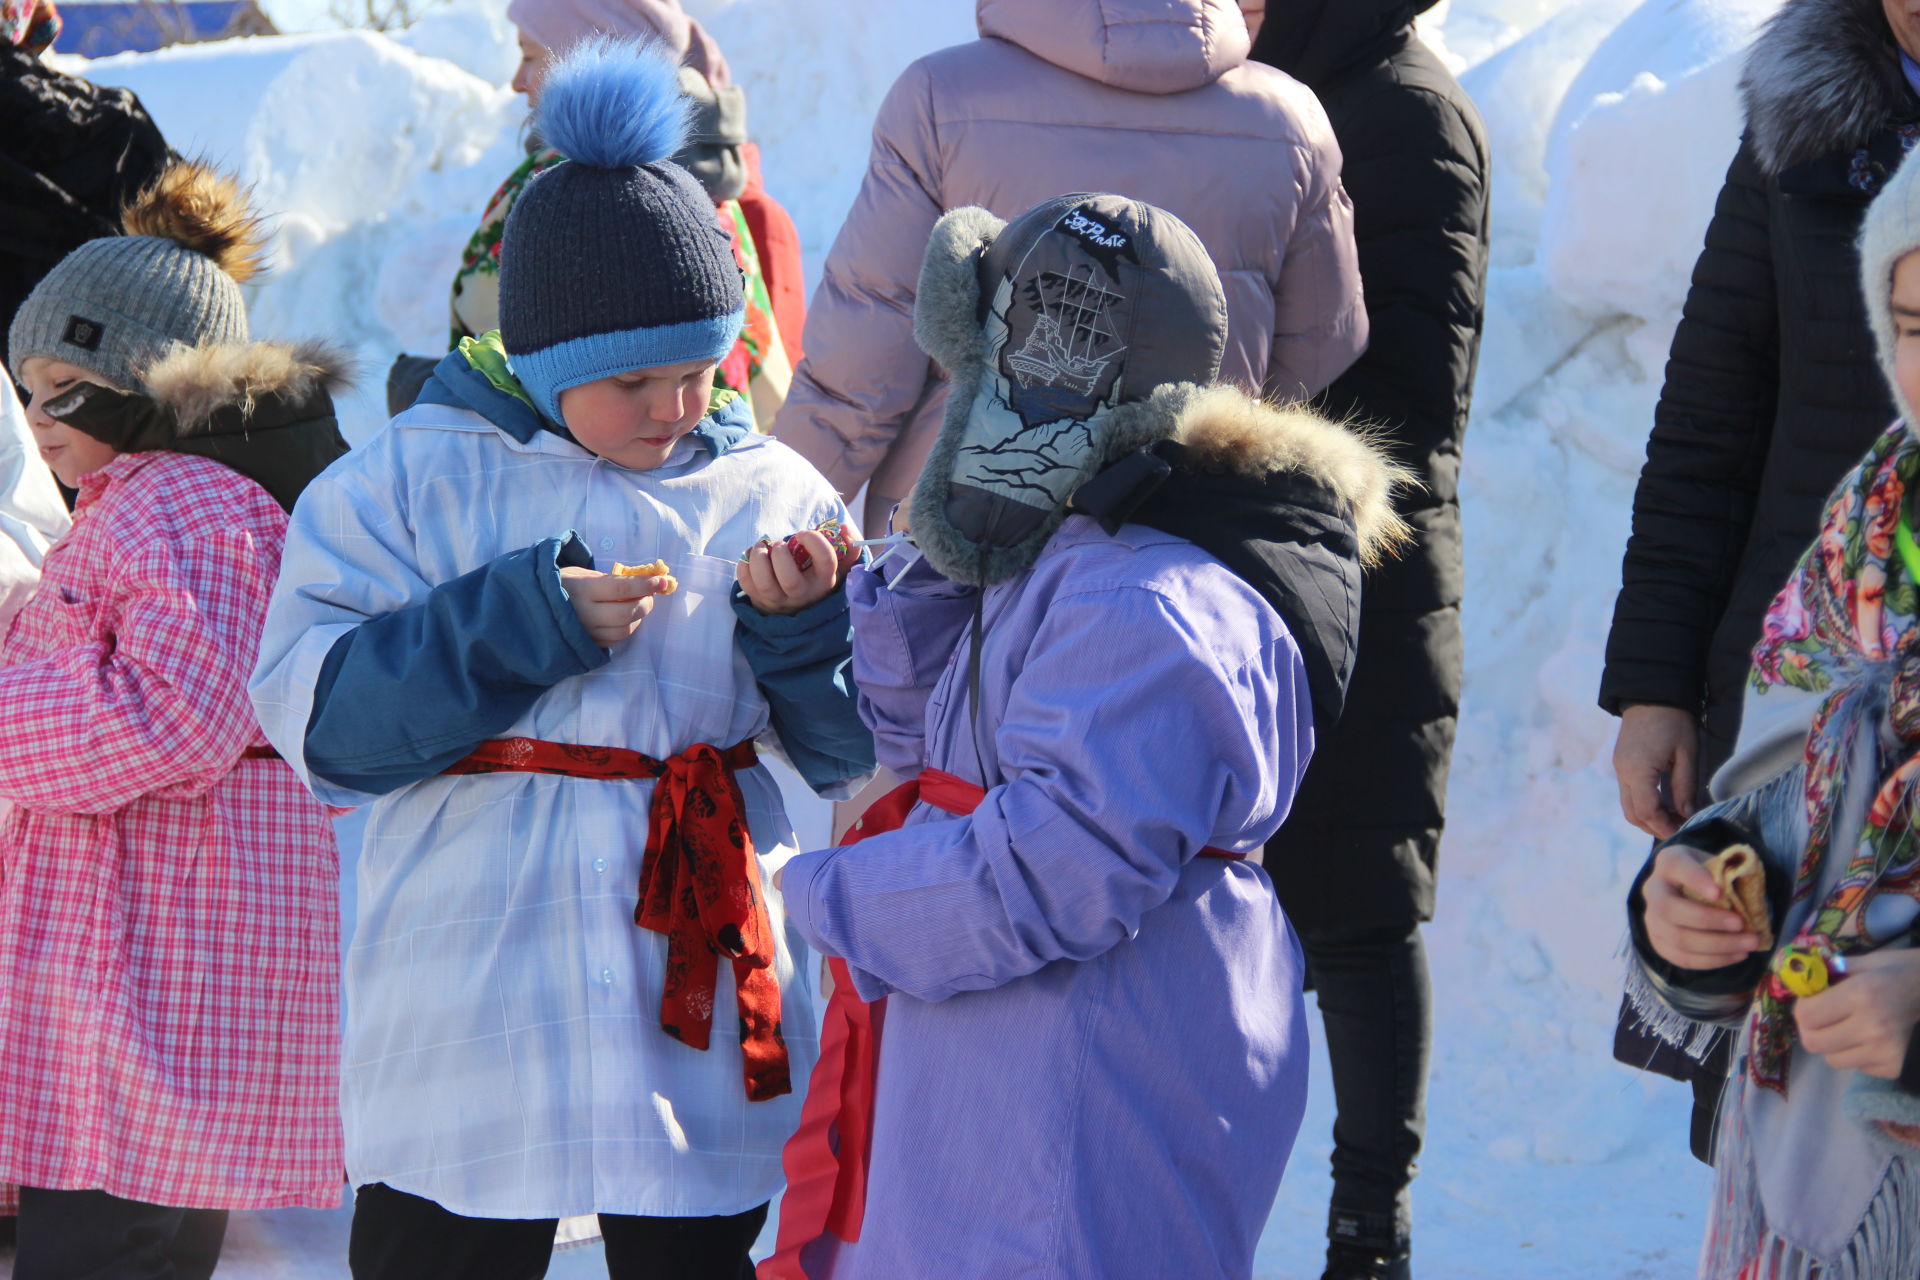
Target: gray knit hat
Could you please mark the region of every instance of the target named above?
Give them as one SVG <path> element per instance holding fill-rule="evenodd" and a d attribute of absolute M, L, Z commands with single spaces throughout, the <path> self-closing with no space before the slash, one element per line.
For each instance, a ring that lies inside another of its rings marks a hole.
<path fill-rule="evenodd" d="M 43 278 L 16 313 L 8 335 L 10 366 L 17 371 L 29 357 L 47 357 L 90 370 L 127 390 L 144 390 L 145 372 L 173 351 L 213 344 L 245 344 L 250 338 L 245 301 L 238 284 L 256 273 L 261 249 L 259 227 L 236 181 L 196 161 L 172 165 L 124 213 L 125 234 L 93 240 L 74 250 Z"/>

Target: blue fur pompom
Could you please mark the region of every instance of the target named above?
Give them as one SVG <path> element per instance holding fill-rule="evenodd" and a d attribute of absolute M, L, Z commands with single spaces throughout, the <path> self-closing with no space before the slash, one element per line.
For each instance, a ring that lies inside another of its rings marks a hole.
<path fill-rule="evenodd" d="M 690 126 L 690 101 L 680 90 L 678 63 L 656 43 L 599 38 L 583 41 L 549 67 L 534 114 L 537 136 L 571 161 L 604 169 L 635 167 L 671 158 L 684 148 Z"/>

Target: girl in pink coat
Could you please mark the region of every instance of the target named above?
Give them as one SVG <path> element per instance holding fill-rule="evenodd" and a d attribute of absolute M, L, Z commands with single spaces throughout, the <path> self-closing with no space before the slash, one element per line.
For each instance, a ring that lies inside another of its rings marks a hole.
<path fill-rule="evenodd" d="M 13 806 L 0 828 L 0 1182 L 20 1186 L 16 1280 L 125 1275 L 208 1276 L 218 1256 L 228 1210 L 337 1204 L 344 1171 L 337 1108 L 337 854 L 327 814 L 264 742 L 246 692 L 293 498 L 307 479 L 345 450 L 331 417 L 329 357 L 314 349 L 250 343 L 240 287 L 259 254 L 254 222 L 232 181 L 194 165 L 177 165 L 127 211 L 127 234 L 93 241 L 68 256 L 31 294 L 10 325 L 10 362 L 29 390 L 28 424 L 41 459 L 78 494 L 72 530 L 48 550 L 38 591 L 11 623 L 0 668 L 0 800 Z"/>

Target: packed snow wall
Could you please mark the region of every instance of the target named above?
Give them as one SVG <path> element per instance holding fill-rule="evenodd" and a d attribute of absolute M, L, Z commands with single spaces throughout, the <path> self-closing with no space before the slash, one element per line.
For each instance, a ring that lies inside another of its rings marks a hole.
<path fill-rule="evenodd" d="M 1721 177 L 1738 141 L 1738 59 L 1774 0 L 1451 0 L 1422 20 L 1484 112 L 1495 148 L 1494 257 L 1485 345 L 1462 476 L 1468 559 L 1466 704 L 1454 769 L 1438 921 L 1429 934 L 1438 1002 L 1431 1174 L 1419 1190 L 1424 1222 L 1459 1224 L 1460 1248 L 1438 1274 L 1519 1275 L 1477 1261 L 1489 1234 L 1541 1236 L 1520 1214 L 1489 1216 L 1488 1203 L 1566 1185 L 1569 1215 L 1627 1183 L 1664 1179 L 1677 1208 L 1697 1210 L 1702 1187 L 1685 1156 L 1678 1091 L 1612 1066 L 1608 1051 L 1618 987 L 1622 897 L 1646 845 L 1619 817 L 1609 755 L 1615 724 L 1593 705 L 1632 497 L 1669 339 Z M 394 352 L 444 347 L 447 282 L 480 207 L 517 158 L 523 107 L 503 86 L 516 60 L 500 2 L 456 0 L 396 39 L 341 32 L 183 48 L 83 65 L 85 75 L 136 89 L 177 148 L 239 167 L 278 219 L 274 274 L 254 290 L 254 327 L 267 335 L 333 334 L 356 345 L 369 375 L 346 412 L 349 437 L 361 441 L 382 422 L 380 376 Z M 860 180 L 872 114 L 897 71 L 917 55 L 972 36 L 970 0 L 686 0 L 719 39 L 746 90 L 771 189 L 796 216 L 814 275 Z M 1290 1176 L 1276 1221 L 1315 1236 L 1324 1175 L 1304 1157 Z M 1528 1277 L 1630 1274 L 1571 1245 L 1533 1254 Z M 1648 1258 L 1683 1254 L 1699 1222 L 1679 1215 L 1670 1223 L 1634 1223 L 1631 1245 Z"/>

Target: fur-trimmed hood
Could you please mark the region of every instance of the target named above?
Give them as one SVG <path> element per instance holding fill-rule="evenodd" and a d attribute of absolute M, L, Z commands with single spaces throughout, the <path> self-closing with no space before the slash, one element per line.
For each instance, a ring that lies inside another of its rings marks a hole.
<path fill-rule="evenodd" d="M 1251 41 L 1234 0 L 976 0 L 976 23 L 980 36 L 1005 40 L 1054 65 L 1103 84 L 1128 91 L 1160 95 L 1190 91 L 1210 83 L 1246 61 Z"/>
<path fill-rule="evenodd" d="M 1142 404 L 1133 426 L 1138 433 L 1130 448 L 1150 447 L 1162 439 L 1184 447 L 1184 464 L 1198 471 L 1229 473 L 1257 482 L 1284 473 L 1324 488 L 1354 524 L 1357 557 L 1364 566 L 1374 566 L 1408 543 L 1411 532 L 1392 506 L 1395 490 L 1414 482 L 1411 472 L 1395 463 L 1364 432 L 1329 420 L 1306 407 L 1261 401 L 1236 387 L 1221 385 L 1205 388 L 1183 385 L 1163 388 Z"/>
<path fill-rule="evenodd" d="M 1217 559 L 1266 600 L 1285 622 L 1300 652 L 1313 699 L 1316 724 L 1325 730 L 1340 716 L 1357 649 L 1363 569 L 1405 545 L 1410 533 L 1391 505 L 1394 489 L 1412 479 L 1363 434 L 1302 408 L 1264 404 L 1233 387 L 1173 387 L 1132 409 L 1158 409 L 1160 426 L 1149 433 L 1147 415 L 1141 415 L 1142 434 L 1159 436 L 1112 462 L 1077 491 L 1072 510 L 1093 517 L 1111 532 L 1124 523 L 1140 524 L 1185 538 Z"/>
<path fill-rule="evenodd" d="M 351 361 L 337 348 L 323 342 L 289 343 L 261 342 L 176 349 L 148 368 L 140 380 L 145 392 L 121 391 L 86 382 L 47 402 L 48 415 L 122 452 L 169 451 L 199 455 L 220 462 L 259 484 L 288 512 L 307 483 L 348 450 L 338 430 L 331 396 L 351 383 Z"/>
<path fill-rule="evenodd" d="M 1787 0 L 1760 33 L 1748 57 L 1741 84 L 1751 143 L 1763 171 L 1770 177 L 1821 155 L 1861 148 L 1890 121 L 1913 115 L 1917 104 L 1903 72 L 1881 0 Z"/>
<path fill-rule="evenodd" d="M 321 339 L 291 344 L 263 341 L 242 345 L 214 346 L 176 350 L 149 368 L 144 381 L 149 397 L 170 413 L 181 436 L 247 429 L 264 402 L 276 400 L 292 406 L 306 406 L 321 392 L 331 397 L 352 383 L 352 359 L 340 348 Z"/>

